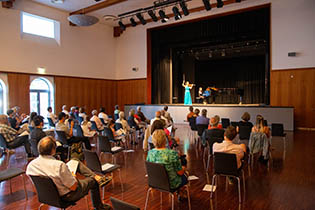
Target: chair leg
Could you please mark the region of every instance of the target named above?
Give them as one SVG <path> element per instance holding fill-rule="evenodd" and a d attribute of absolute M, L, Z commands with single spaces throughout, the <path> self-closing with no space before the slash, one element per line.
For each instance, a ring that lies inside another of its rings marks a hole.
<path fill-rule="evenodd" d="M 246 192 L 245 185 L 245 177 L 244 170 L 242 170 L 242 176 L 243 182 L 243 186 L 244 190 L 243 188 L 244 192 L 244 196 L 245 194 L 245 190 Z"/>
<path fill-rule="evenodd" d="M 28 200 L 28 196 L 25 183 L 25 176 L 26 175 L 22 174 L 23 183 L 25 195 L 25 199 Z"/>
<path fill-rule="evenodd" d="M 191 210 L 191 206 L 190 197 L 189 187 L 187 184 L 186 187 L 188 202 L 189 210 Z"/>
<path fill-rule="evenodd" d="M 144 210 L 148 209 L 147 208 L 148 201 L 149 197 L 149 194 L 152 188 L 149 188 L 147 192 L 146 200 L 145 205 L 145 206 Z"/>
<path fill-rule="evenodd" d="M 208 153 L 207 167 L 207 173 L 209 169 L 210 160 L 211 156 L 210 151 L 208 151 L 209 155 Z"/>
<path fill-rule="evenodd" d="M 239 177 L 236 177 L 236 178 L 238 182 L 238 191 L 239 199 L 239 203 L 241 203 L 241 194 L 240 185 L 240 181 Z"/>
<path fill-rule="evenodd" d="M 9 180 L 10 186 L 10 194 L 12 194 L 12 183 L 11 179 Z"/>
<path fill-rule="evenodd" d="M 121 169 L 117 169 L 119 170 L 119 176 L 121 185 L 122 193 L 124 191 L 122 179 L 121 173 Z"/>
<path fill-rule="evenodd" d="M 174 196 L 171 192 L 172 202 L 172 210 L 174 210 Z"/>
<path fill-rule="evenodd" d="M 160 204 L 162 208 L 162 202 L 163 204 L 162 199 L 162 192 L 160 192 Z"/>
<path fill-rule="evenodd" d="M 212 179 L 211 192 L 210 196 L 211 200 L 213 196 L 213 189 L 214 183 L 216 176 L 217 175 L 213 175 Z"/>

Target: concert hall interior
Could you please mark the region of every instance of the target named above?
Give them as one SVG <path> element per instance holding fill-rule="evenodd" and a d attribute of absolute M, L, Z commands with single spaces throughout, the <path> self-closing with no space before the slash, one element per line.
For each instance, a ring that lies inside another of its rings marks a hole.
<path fill-rule="evenodd" d="M 315 210 L 315 25 L 315 0 L 0 0 L 0 210 L 25 209 L 56 209 L 66 207 L 81 210 L 122 209 L 114 205 L 118 199 L 125 204 L 135 205 L 129 209 L 161 209 L 262 210 Z M 215 191 L 211 198 L 211 185 Z M 70 170 L 74 165 L 77 171 Z"/>

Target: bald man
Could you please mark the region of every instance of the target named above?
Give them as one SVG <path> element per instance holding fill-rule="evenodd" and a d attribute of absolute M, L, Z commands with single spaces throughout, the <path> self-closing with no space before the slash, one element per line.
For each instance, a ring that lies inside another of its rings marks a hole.
<path fill-rule="evenodd" d="M 55 184 L 58 190 L 59 194 L 62 199 L 66 201 L 75 202 L 79 200 L 86 195 L 91 191 L 91 198 L 93 205 L 95 209 L 99 210 L 112 209 L 109 205 L 102 203 L 100 196 L 99 187 L 107 184 L 111 179 L 97 175 L 94 173 L 82 163 L 79 161 L 77 172 L 84 176 L 86 178 L 80 180 L 76 178 L 76 175 L 72 174 L 65 163 L 54 158 L 56 151 L 56 142 L 54 138 L 50 136 L 47 136 L 40 140 L 38 144 L 38 151 L 40 156 L 29 163 L 27 167 L 26 174 L 32 176 L 43 176 L 51 178 Z"/>
<path fill-rule="evenodd" d="M 161 111 L 156 111 L 155 116 L 156 117 L 152 119 L 150 123 L 151 127 L 153 123 L 155 120 L 161 120 Z"/>
<path fill-rule="evenodd" d="M 1 116 L 0 114 L 0 133 L 4 138 L 7 144 L 7 147 L 10 149 L 14 149 L 23 145 L 27 154 L 29 158 L 33 157 L 31 150 L 30 144 L 28 140 L 28 135 L 19 136 L 20 132 L 22 132 L 22 130 L 20 131 L 18 131 L 11 127 L 8 123 L 8 118 L 7 116 L 2 114 Z"/>

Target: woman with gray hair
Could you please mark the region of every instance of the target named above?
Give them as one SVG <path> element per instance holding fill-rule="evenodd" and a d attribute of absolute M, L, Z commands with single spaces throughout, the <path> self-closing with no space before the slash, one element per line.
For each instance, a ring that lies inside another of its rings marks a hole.
<path fill-rule="evenodd" d="M 129 126 L 127 121 L 125 120 L 125 116 L 123 111 L 120 111 L 119 113 L 119 117 L 116 121 L 115 123 L 119 123 L 123 126 L 122 127 L 126 134 L 130 131 L 130 126 Z"/>
<path fill-rule="evenodd" d="M 98 114 L 97 110 L 93 110 L 92 113 L 92 119 L 91 117 L 90 121 L 94 121 L 96 125 L 96 126 L 99 131 L 104 130 L 104 126 L 100 119 L 97 115 Z"/>

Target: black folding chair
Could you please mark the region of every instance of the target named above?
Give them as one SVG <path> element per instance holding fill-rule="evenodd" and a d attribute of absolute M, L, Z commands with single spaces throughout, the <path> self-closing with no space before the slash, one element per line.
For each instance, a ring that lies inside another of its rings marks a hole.
<path fill-rule="evenodd" d="M 155 163 L 146 161 L 146 168 L 148 176 L 148 182 L 149 188 L 147 192 L 146 200 L 144 209 L 146 210 L 149 198 L 150 192 L 153 189 L 160 191 L 161 201 L 162 203 L 162 192 L 165 192 L 170 194 L 172 198 L 172 210 L 174 210 L 174 193 L 179 189 L 171 189 L 170 186 L 168 174 L 163 164 Z M 187 192 L 188 200 L 189 210 L 191 210 L 190 198 L 189 189 L 189 183 L 185 185 L 184 186 Z"/>
<path fill-rule="evenodd" d="M 231 124 L 234 128 L 235 126 L 235 128 L 239 126 L 239 123 L 234 121 L 231 121 L 230 125 Z"/>
<path fill-rule="evenodd" d="M 244 192 L 245 195 L 245 179 L 244 172 L 242 168 L 238 169 L 237 164 L 237 159 L 235 154 L 226 153 L 220 152 L 215 152 L 214 155 L 214 174 L 212 178 L 211 196 L 210 194 L 210 196 L 212 200 L 213 194 L 213 187 L 216 182 L 215 186 L 217 186 L 217 176 L 221 176 L 230 177 L 236 178 L 238 182 L 239 203 L 241 203 L 241 196 L 240 177 L 242 173 Z M 226 185 L 227 187 L 227 182 Z"/>
<path fill-rule="evenodd" d="M 62 146 L 68 150 L 68 154 L 67 157 L 69 161 L 70 157 L 71 144 L 69 144 L 67 139 L 66 134 L 64 131 L 56 131 L 58 130 L 55 131 L 57 135 L 56 136 L 58 141 L 62 143 L 60 144 L 64 145 Z"/>
<path fill-rule="evenodd" d="M 284 133 L 284 128 L 283 124 L 279 123 L 272 123 L 271 126 L 271 138 L 270 140 L 272 141 L 274 137 L 281 137 L 283 140 L 283 145 L 284 143 L 283 149 L 284 147 L 283 154 L 283 159 L 285 159 L 286 155 L 286 133 Z"/>
<path fill-rule="evenodd" d="M 247 140 L 247 142 L 250 138 L 251 131 L 252 127 L 250 126 L 241 125 L 237 126 L 239 127 L 239 139 L 242 140 Z"/>
<path fill-rule="evenodd" d="M 55 127 L 55 125 L 51 118 L 47 118 L 48 120 L 49 126 L 54 127 Z"/>
<path fill-rule="evenodd" d="M 2 134 L 0 134 L 0 147 L 4 149 L 5 150 L 8 148 L 7 143 Z"/>
<path fill-rule="evenodd" d="M 221 118 L 222 127 L 224 128 L 228 128 L 226 127 L 230 126 L 230 119 L 228 118 Z"/>
<path fill-rule="evenodd" d="M 113 147 L 113 149 L 109 140 L 108 136 L 98 136 L 98 146 L 100 153 L 101 151 L 100 155 L 101 157 L 102 153 L 107 154 L 111 154 L 112 156 L 112 162 L 115 163 L 116 163 L 116 157 L 115 155 L 123 151 L 125 149 L 121 147 Z"/>
<path fill-rule="evenodd" d="M 122 181 L 121 174 L 120 166 L 116 164 L 110 164 L 113 165 L 109 168 L 105 170 L 103 170 L 103 168 L 105 164 L 102 165 L 96 152 L 91 151 L 89 150 L 85 150 L 85 149 L 83 150 L 87 166 L 88 168 L 95 172 L 101 174 L 105 174 L 103 175 L 110 173 L 113 177 L 113 172 L 118 169 L 120 181 L 121 183 L 121 188 L 123 192 L 123 185 Z M 105 190 L 103 188 L 103 200 L 105 195 Z"/>
<path fill-rule="evenodd" d="M 9 169 L 1 170 L 0 173 L 0 183 L 4 181 L 5 181 L 9 180 L 10 184 L 10 194 L 12 194 L 12 184 L 11 179 L 21 175 L 23 179 L 23 183 L 25 195 L 25 199 L 28 200 L 28 197 L 25 183 L 25 179 L 24 174 L 25 176 L 25 171 L 19 168 L 7 168 Z"/>
<path fill-rule="evenodd" d="M 56 186 L 52 180 L 48 177 L 40 176 L 30 176 L 35 187 L 38 195 L 38 199 L 41 204 L 40 204 L 39 208 L 40 210 L 42 206 L 46 204 L 47 205 L 59 208 L 64 209 L 68 208 L 69 206 L 73 206 L 77 204 L 74 202 L 70 202 L 62 200 L 59 194 Z M 86 198 L 87 207 L 89 208 L 88 204 L 87 197 Z"/>
<path fill-rule="evenodd" d="M 78 120 L 80 125 L 84 120 L 83 117 L 80 117 L 79 115 Z"/>
<path fill-rule="evenodd" d="M 114 127 L 116 131 L 120 129 L 123 129 L 123 127 L 121 123 L 115 123 L 115 126 Z"/>
<path fill-rule="evenodd" d="M 140 208 L 131 204 L 128 203 L 120 200 L 116 198 L 110 197 L 110 200 L 112 204 L 113 208 L 113 210 L 140 210 Z"/>
<path fill-rule="evenodd" d="M 74 127 L 74 128 L 76 131 L 76 136 L 80 137 L 84 137 L 83 131 L 80 125 L 76 124 Z"/>

